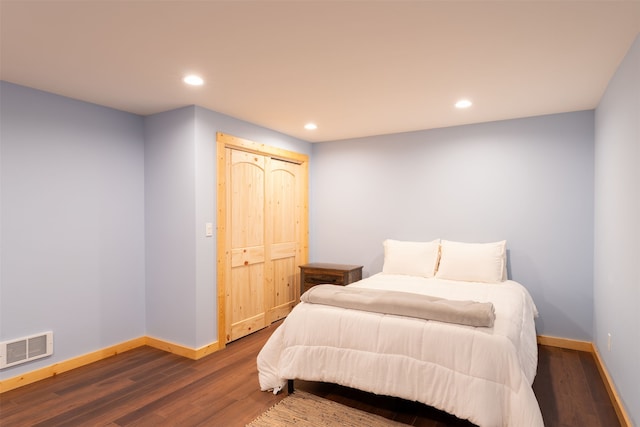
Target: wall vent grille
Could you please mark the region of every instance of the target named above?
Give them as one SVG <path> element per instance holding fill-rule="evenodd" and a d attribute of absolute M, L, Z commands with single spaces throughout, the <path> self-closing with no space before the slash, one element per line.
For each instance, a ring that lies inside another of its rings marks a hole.
<path fill-rule="evenodd" d="M 34 335 L 14 340 L 1 342 L 0 345 L 0 369 L 6 368 L 33 360 L 52 355 L 53 353 L 53 332 L 47 332 L 40 334 Z"/>

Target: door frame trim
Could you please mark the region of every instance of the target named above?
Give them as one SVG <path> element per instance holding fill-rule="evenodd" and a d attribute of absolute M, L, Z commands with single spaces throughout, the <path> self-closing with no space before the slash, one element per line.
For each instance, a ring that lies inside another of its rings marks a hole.
<path fill-rule="evenodd" d="M 227 210 L 227 191 L 226 174 L 227 162 L 225 149 L 229 148 L 258 154 L 299 164 L 302 168 L 302 175 L 304 192 L 303 197 L 301 233 L 301 260 L 302 264 L 308 263 L 308 167 L 309 159 L 307 155 L 259 143 L 220 132 L 216 132 L 216 139 L 217 208 L 217 253 L 216 258 L 217 278 L 218 318 L 218 342 L 220 350 L 226 346 L 226 280 L 228 255 L 226 246 L 227 232 L 226 228 Z"/>

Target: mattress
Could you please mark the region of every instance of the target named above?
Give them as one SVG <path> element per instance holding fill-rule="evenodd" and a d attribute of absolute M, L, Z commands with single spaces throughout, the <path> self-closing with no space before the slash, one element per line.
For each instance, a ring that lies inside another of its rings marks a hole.
<path fill-rule="evenodd" d="M 330 382 L 378 394 L 398 397 L 427 404 L 482 426 L 543 426 L 539 407 L 531 386 L 535 377 L 537 365 L 537 348 L 534 320 L 537 310 L 527 289 L 513 280 L 496 283 L 463 282 L 381 273 L 348 286 L 417 293 L 455 300 L 468 300 L 493 303 L 496 316 L 492 328 L 476 327 L 306 303 L 299 303 L 264 345 L 257 358 L 260 389 L 279 391 L 289 379 Z"/>

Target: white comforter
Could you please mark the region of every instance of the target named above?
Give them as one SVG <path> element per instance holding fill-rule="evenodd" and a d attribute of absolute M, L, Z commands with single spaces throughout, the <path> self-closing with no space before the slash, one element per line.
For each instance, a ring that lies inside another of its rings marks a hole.
<path fill-rule="evenodd" d="M 349 286 L 412 292 L 452 299 L 493 302 L 497 320 L 492 328 L 481 328 L 305 303 L 298 304 L 264 346 L 257 359 L 261 389 L 279 391 L 289 379 L 330 382 L 378 394 L 393 396 L 424 403 L 468 420 L 480 426 L 543 426 L 542 416 L 532 388 L 537 366 L 537 351 L 534 321 L 537 311 L 529 294 L 523 286 L 514 281 L 492 284 L 458 282 L 399 275 L 378 274 Z"/>

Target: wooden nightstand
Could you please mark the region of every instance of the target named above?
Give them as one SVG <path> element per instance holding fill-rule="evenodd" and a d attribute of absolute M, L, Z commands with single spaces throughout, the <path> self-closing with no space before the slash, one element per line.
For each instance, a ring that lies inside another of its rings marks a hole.
<path fill-rule="evenodd" d="M 363 266 L 353 265 L 334 264 L 324 263 L 312 263 L 300 266 L 301 273 L 301 294 L 305 292 L 310 288 L 316 285 L 321 284 L 346 285 L 362 279 L 362 272 Z"/>

